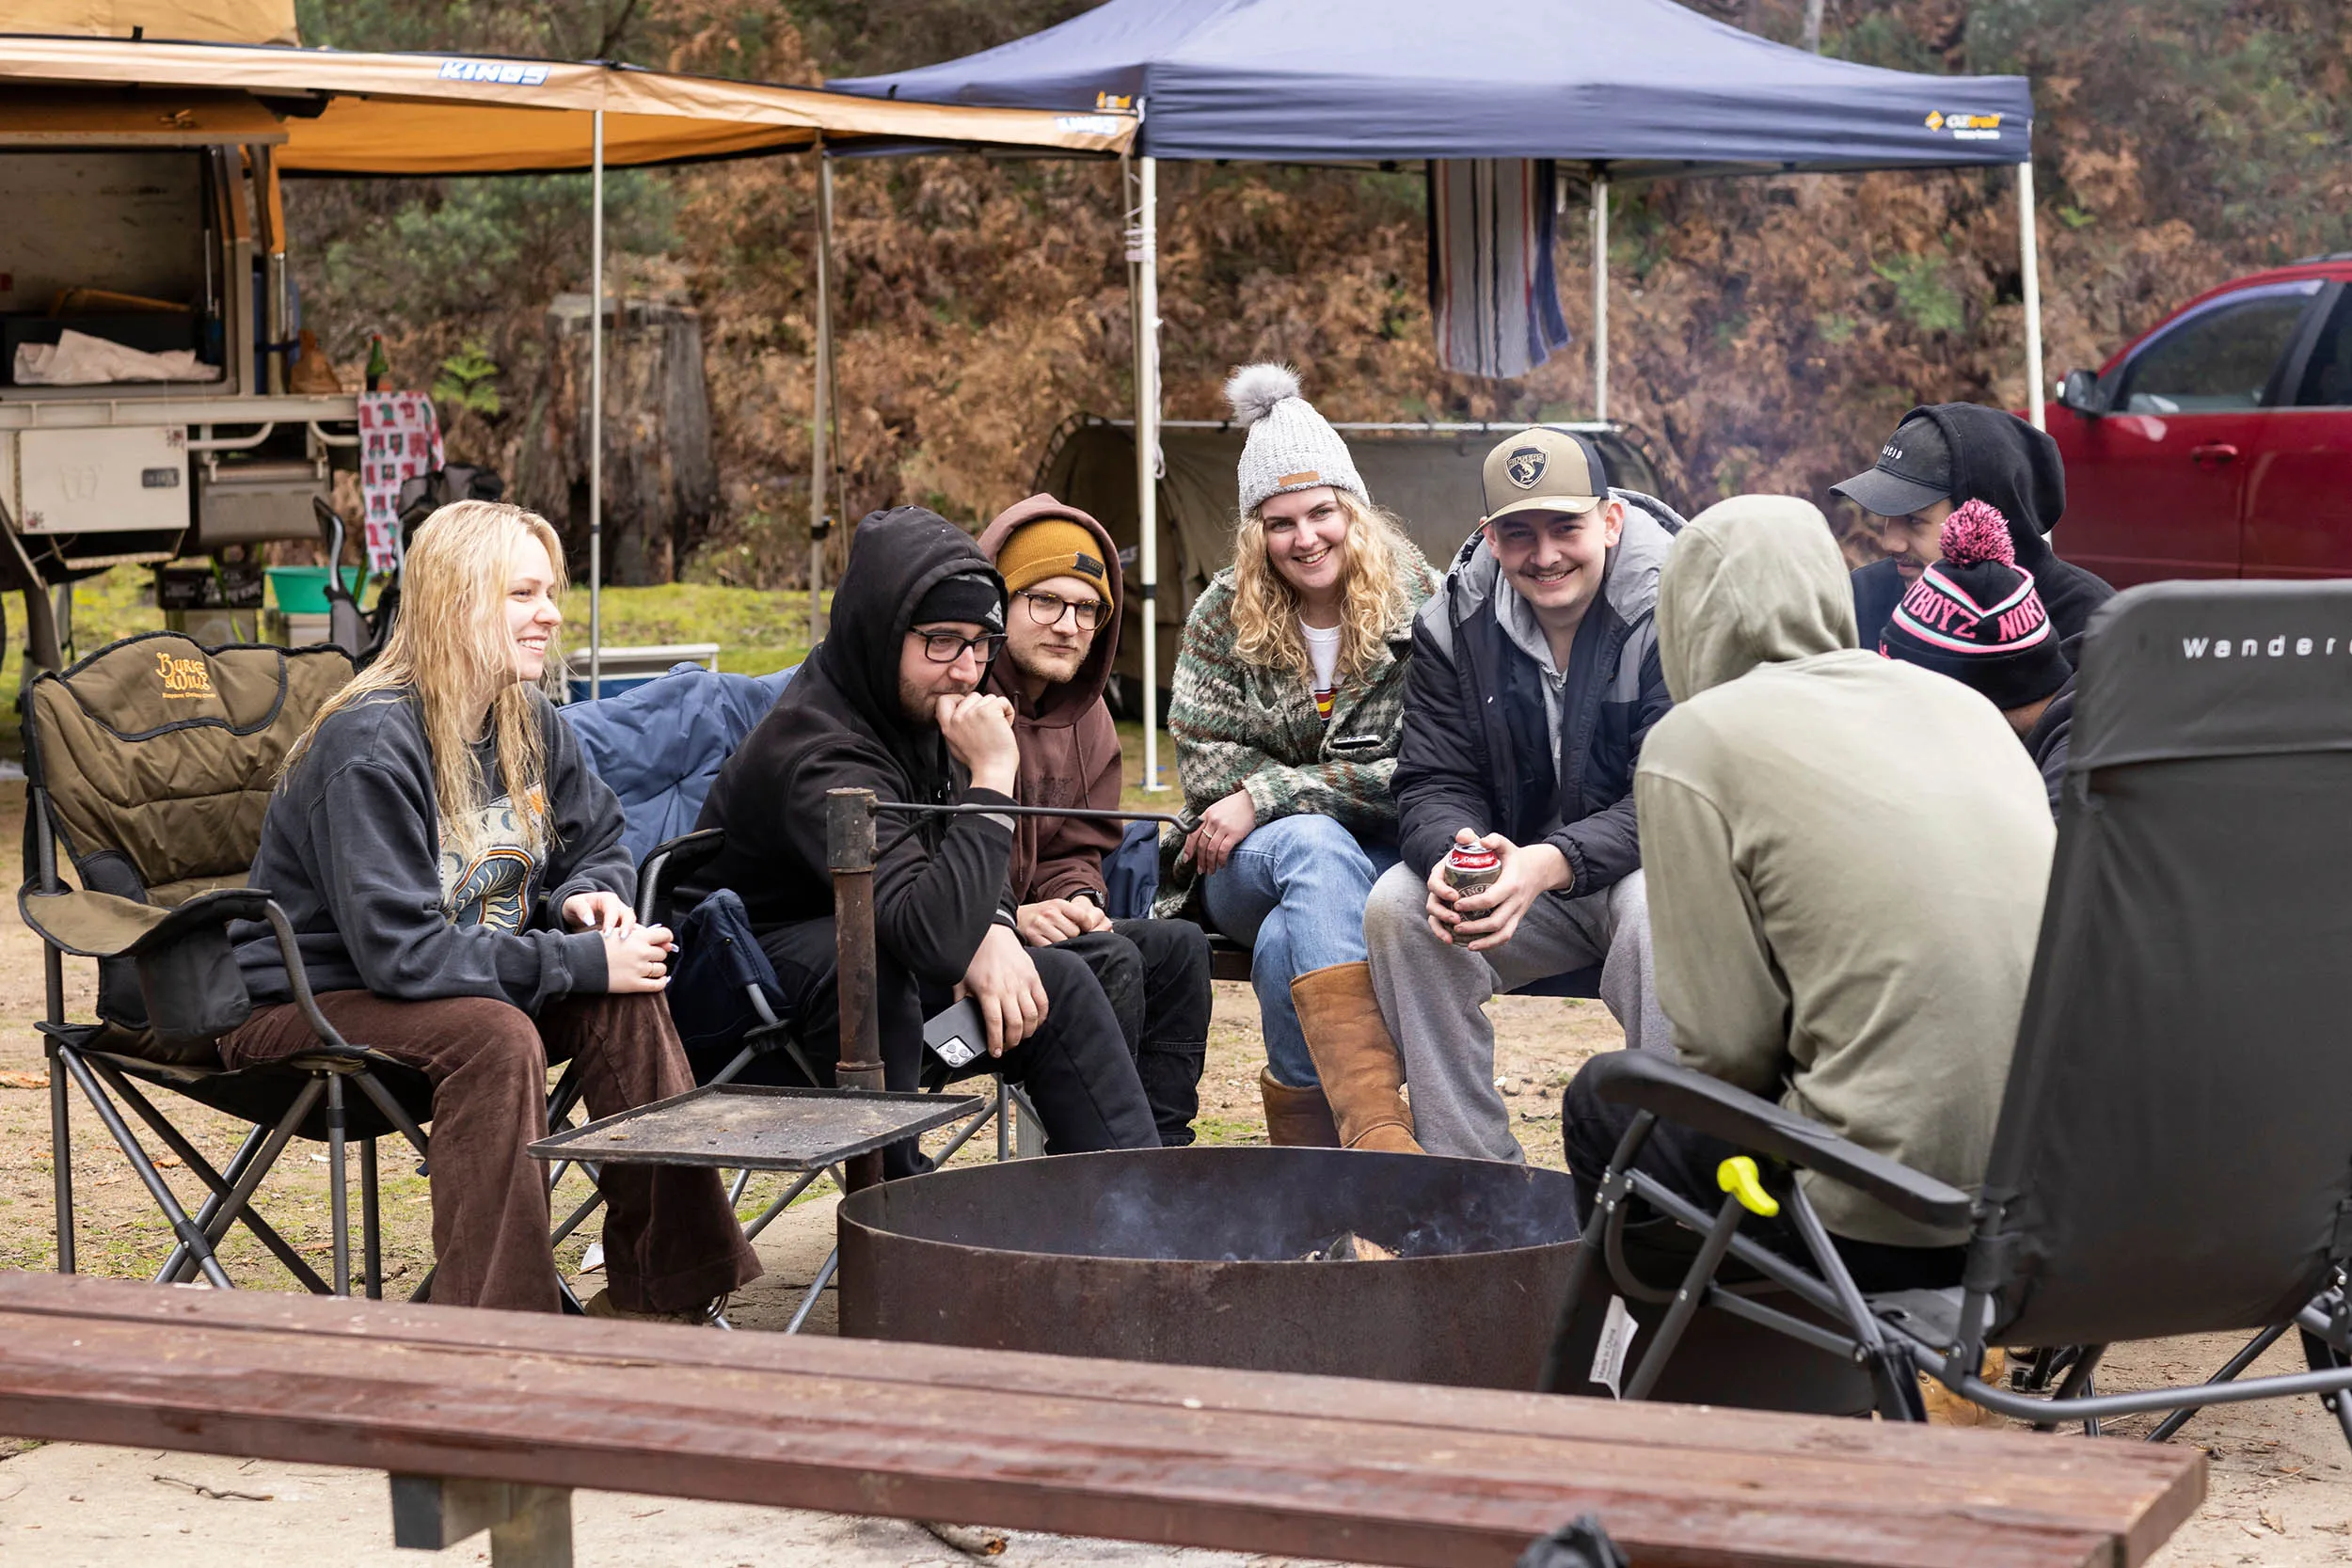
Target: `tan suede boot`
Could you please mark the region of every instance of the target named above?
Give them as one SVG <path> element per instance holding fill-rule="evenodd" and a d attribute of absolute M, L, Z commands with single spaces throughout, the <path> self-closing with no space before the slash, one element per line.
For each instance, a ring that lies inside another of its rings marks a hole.
<path fill-rule="evenodd" d="M 1411 1111 L 1401 1093 L 1405 1081 L 1402 1060 L 1379 1011 L 1366 961 L 1323 967 L 1294 978 L 1291 989 L 1300 1024 L 1345 1148 L 1407 1153 L 1424 1152 L 1415 1140 Z"/>
<path fill-rule="evenodd" d="M 1262 1066 L 1260 1081 L 1270 1144 L 1277 1147 L 1342 1147 L 1339 1132 L 1324 1093 L 1318 1088 L 1297 1088 L 1280 1084 Z"/>

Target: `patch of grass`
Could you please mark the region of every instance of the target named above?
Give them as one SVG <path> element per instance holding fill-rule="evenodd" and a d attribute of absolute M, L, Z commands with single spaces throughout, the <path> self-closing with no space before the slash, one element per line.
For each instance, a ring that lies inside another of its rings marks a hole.
<path fill-rule="evenodd" d="M 1240 1117 L 1217 1117 L 1202 1115 L 1195 1119 L 1193 1124 L 1198 1143 L 1208 1145 L 1262 1145 L 1267 1140 L 1263 1120 Z"/>

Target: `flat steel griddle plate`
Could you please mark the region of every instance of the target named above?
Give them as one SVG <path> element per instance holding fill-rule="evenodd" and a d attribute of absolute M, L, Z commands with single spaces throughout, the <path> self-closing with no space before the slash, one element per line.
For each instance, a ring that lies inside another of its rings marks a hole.
<path fill-rule="evenodd" d="M 544 1138 L 528 1148 L 538 1159 L 787 1170 L 821 1168 L 976 1114 L 988 1103 L 980 1097 L 907 1092 L 723 1085 L 704 1087 Z"/>

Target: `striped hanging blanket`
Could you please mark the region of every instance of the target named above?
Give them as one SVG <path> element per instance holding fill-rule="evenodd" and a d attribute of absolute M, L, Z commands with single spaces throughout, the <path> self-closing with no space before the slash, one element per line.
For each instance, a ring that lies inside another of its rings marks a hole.
<path fill-rule="evenodd" d="M 1496 379 L 1524 376 L 1571 341 L 1557 295 L 1552 255 L 1557 200 L 1555 165 L 1549 160 L 1481 160 L 1428 162 L 1429 292 L 1439 362 L 1450 370 Z"/>

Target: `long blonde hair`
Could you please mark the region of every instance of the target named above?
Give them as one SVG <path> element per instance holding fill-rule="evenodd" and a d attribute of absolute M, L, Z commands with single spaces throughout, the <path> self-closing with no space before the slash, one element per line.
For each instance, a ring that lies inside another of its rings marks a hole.
<path fill-rule="evenodd" d="M 413 689 L 431 756 L 442 843 L 468 859 L 479 852 L 485 791 L 472 758 L 474 705 L 485 686 L 495 691 L 489 709 L 501 781 L 527 843 L 544 847 L 548 837 L 545 797 L 546 740 L 529 689 L 513 678 L 513 641 L 504 608 L 516 550 L 524 538 L 537 538 L 553 566 L 557 593 L 564 586 L 561 541 L 545 517 L 510 503 L 468 499 L 438 508 L 417 531 L 404 559 L 402 611 L 378 658 L 326 704 L 289 752 L 280 778 L 292 772 L 329 717 L 380 691 Z"/>
<path fill-rule="evenodd" d="M 1402 573 L 1410 549 L 1401 524 L 1391 514 L 1336 486 L 1331 492 L 1349 523 L 1345 539 L 1341 651 L 1336 672 L 1340 678 L 1359 678 L 1384 653 L 1388 629 L 1406 613 L 1410 603 Z M 1237 651 L 1247 661 L 1263 666 L 1286 666 L 1312 684 L 1312 666 L 1301 633 L 1298 594 L 1271 563 L 1265 543 L 1265 521 L 1262 505 L 1241 517 L 1235 543 L 1233 619 Z"/>

